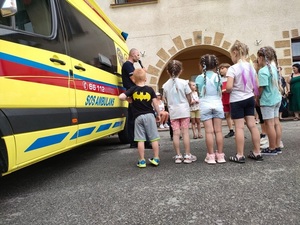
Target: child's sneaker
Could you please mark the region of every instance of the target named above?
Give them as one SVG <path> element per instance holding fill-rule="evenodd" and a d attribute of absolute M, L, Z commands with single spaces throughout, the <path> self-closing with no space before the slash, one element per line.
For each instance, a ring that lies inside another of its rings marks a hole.
<path fill-rule="evenodd" d="M 196 161 L 197 159 L 198 158 L 194 155 L 190 154 L 184 154 L 184 161 L 182 162 L 187 163 L 191 163 Z"/>
<path fill-rule="evenodd" d="M 264 148 L 266 149 L 262 149 L 261 152 L 262 155 L 269 155 L 274 156 L 272 155 L 277 155 L 277 153 L 276 149 L 272 150 L 268 148 Z"/>
<path fill-rule="evenodd" d="M 182 155 L 176 155 L 175 158 L 175 163 L 178 164 L 182 163 L 183 159 Z"/>
<path fill-rule="evenodd" d="M 143 160 L 139 160 L 137 164 L 137 167 L 141 168 L 145 168 L 146 167 L 146 163 L 145 159 L 141 159 Z"/>
<path fill-rule="evenodd" d="M 150 158 L 152 159 L 148 159 L 151 164 L 155 166 L 158 166 L 160 162 L 159 158 Z"/>
<path fill-rule="evenodd" d="M 264 145 L 269 143 L 267 136 L 263 137 L 260 139 L 260 145 Z"/>
<path fill-rule="evenodd" d="M 162 129 L 164 129 L 165 128 L 163 124 L 160 124 L 159 128 Z"/>
<path fill-rule="evenodd" d="M 282 141 L 280 141 L 280 147 L 281 149 L 284 148 L 284 145 Z"/>
<path fill-rule="evenodd" d="M 281 147 L 275 149 L 277 153 L 277 154 L 281 154 L 282 152 Z"/>
<path fill-rule="evenodd" d="M 207 155 L 204 161 L 209 164 L 216 164 L 216 159 L 215 161 L 216 157 L 214 153 L 212 154 L 207 153 Z"/>
<path fill-rule="evenodd" d="M 265 149 L 269 147 L 269 142 L 266 143 L 262 145 L 260 145 L 260 149 Z"/>
<path fill-rule="evenodd" d="M 185 155 L 184 158 L 183 162 L 187 164 L 193 163 L 192 162 L 192 160 L 190 155 Z"/>
<path fill-rule="evenodd" d="M 225 154 L 224 153 L 220 153 L 216 152 L 215 155 L 216 156 L 215 159 L 217 163 L 226 163 L 225 156 Z"/>
<path fill-rule="evenodd" d="M 190 154 L 192 162 L 195 162 L 197 159 L 198 158 L 194 155 Z"/>
<path fill-rule="evenodd" d="M 164 125 L 164 128 L 169 128 L 169 126 L 166 122 Z"/>

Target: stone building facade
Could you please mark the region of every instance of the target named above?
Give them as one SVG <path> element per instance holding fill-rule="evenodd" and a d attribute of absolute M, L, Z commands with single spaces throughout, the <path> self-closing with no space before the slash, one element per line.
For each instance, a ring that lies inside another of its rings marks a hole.
<path fill-rule="evenodd" d="M 169 78 L 165 70 L 167 64 L 170 60 L 175 59 L 182 61 L 184 68 L 182 78 L 192 80 L 199 73 L 199 60 L 201 56 L 208 53 L 216 55 L 221 63 L 226 62 L 232 64 L 230 57 L 229 50 L 233 43 L 237 40 L 249 45 L 249 58 L 255 59 L 257 51 L 264 46 L 271 46 L 276 50 L 279 64 L 283 69 L 283 76 L 289 76 L 292 71 L 292 65 L 300 54 L 300 5 L 299 0 L 280 1 L 258 0 L 251 1 L 241 0 L 144 0 L 126 1 L 104 0 L 97 0 L 99 5 L 118 27 L 129 34 L 127 42 L 129 48 L 136 48 L 140 50 L 142 62 L 147 69 L 147 83 L 158 91 L 164 82 Z"/>

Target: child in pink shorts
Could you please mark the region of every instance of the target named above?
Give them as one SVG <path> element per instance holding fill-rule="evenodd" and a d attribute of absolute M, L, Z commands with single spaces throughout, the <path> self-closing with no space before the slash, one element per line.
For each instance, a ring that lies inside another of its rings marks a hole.
<path fill-rule="evenodd" d="M 187 81 L 179 78 L 179 77 L 183 70 L 181 61 L 173 60 L 169 62 L 167 68 L 167 72 L 170 77 L 168 81 L 162 85 L 163 91 L 163 95 L 167 102 L 170 117 L 171 125 L 173 132 L 173 145 L 176 152 L 175 163 L 191 163 L 197 160 L 196 156 L 192 155 L 190 152 L 189 124 L 190 120 L 190 112 L 191 94 L 191 90 Z M 180 133 L 182 134 L 185 151 L 184 157 L 180 151 Z"/>

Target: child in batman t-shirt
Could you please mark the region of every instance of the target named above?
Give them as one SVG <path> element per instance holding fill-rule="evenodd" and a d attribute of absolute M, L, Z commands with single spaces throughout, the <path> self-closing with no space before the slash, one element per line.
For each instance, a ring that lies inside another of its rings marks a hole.
<path fill-rule="evenodd" d="M 157 97 L 154 90 L 150 87 L 145 85 L 146 79 L 146 72 L 142 69 L 135 69 L 132 76 L 133 81 L 136 85 L 127 90 L 126 92 L 119 95 L 120 100 L 126 100 L 132 105 L 132 109 L 135 122 L 134 133 L 134 139 L 138 144 L 139 162 L 138 160 L 137 166 L 141 168 L 146 167 L 146 162 L 144 156 L 144 143 L 148 138 L 152 144 L 153 151 L 154 153 L 154 157 L 149 159 L 150 163 L 158 167 L 160 161 L 159 158 L 159 146 L 158 141 L 160 138 L 157 128 L 156 119 L 158 123 L 160 119 L 159 114 L 159 109 Z M 153 110 L 153 106 L 156 112 L 157 117 L 155 120 L 155 115 Z"/>

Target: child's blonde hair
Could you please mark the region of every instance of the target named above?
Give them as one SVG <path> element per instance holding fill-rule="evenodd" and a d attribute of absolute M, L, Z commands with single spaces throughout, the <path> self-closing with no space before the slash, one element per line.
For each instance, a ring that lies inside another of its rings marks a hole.
<path fill-rule="evenodd" d="M 196 83 L 193 81 L 189 81 L 188 83 L 190 88 L 191 88 L 192 92 L 193 91 L 197 90 Z M 195 88 L 195 90 L 192 89 L 192 85 L 194 84 Z"/>
<path fill-rule="evenodd" d="M 241 58 L 242 56 L 247 57 L 248 55 L 249 49 L 247 45 L 239 41 L 236 41 L 232 47 L 231 46 L 230 52 L 232 52 L 236 51 Z"/>
<path fill-rule="evenodd" d="M 192 84 L 196 84 L 195 83 L 194 81 L 189 81 L 188 83 L 191 88 Z"/>
<path fill-rule="evenodd" d="M 134 82 L 142 82 L 146 80 L 146 74 L 145 70 L 141 68 L 136 68 L 138 69 L 135 69 L 132 76 L 133 76 Z"/>

